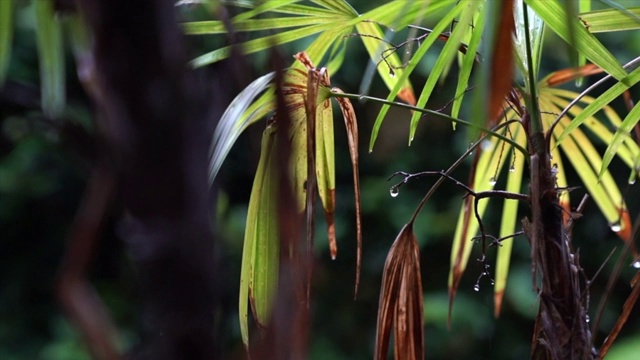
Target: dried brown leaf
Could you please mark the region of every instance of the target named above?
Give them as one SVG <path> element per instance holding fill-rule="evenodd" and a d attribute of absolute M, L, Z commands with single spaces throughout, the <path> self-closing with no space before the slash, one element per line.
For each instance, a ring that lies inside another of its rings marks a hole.
<path fill-rule="evenodd" d="M 625 302 L 623 306 L 623 311 L 612 330 L 605 340 L 600 350 L 599 354 L 600 358 L 604 358 L 615 341 L 620 331 L 626 322 L 640 295 L 640 271 L 634 277 L 631 283 L 632 287 L 633 287 L 631 293 Z"/>
<path fill-rule="evenodd" d="M 354 109 L 349 99 L 337 97 L 337 100 L 341 109 L 345 123 L 346 128 L 353 174 L 356 214 L 357 246 L 356 274 L 355 287 L 355 294 L 357 295 L 360 277 L 362 252 L 361 207 L 359 173 L 358 137 L 358 130 L 357 121 Z M 344 93 L 339 88 L 333 88 L 331 92 Z"/>
<path fill-rule="evenodd" d="M 570 68 L 561 70 L 554 72 L 548 77 L 542 81 L 542 84 L 546 84 L 546 86 L 552 87 L 561 85 L 567 82 L 580 78 L 596 74 L 603 72 L 603 70 L 594 64 L 587 64 L 577 68 Z"/>
<path fill-rule="evenodd" d="M 419 248 L 412 228 L 413 224 L 409 223 L 403 227 L 391 248 L 386 261 L 383 276 L 378 313 L 376 343 L 374 359 L 382 360 L 387 358 L 391 328 L 394 327 L 395 359 L 424 359 L 423 298 L 419 257 Z"/>

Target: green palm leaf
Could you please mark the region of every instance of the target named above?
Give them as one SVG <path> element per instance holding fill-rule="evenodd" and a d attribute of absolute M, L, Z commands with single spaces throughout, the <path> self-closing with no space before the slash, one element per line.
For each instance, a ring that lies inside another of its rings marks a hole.
<path fill-rule="evenodd" d="M 555 128 L 551 143 L 554 166 L 557 172 L 557 186 L 561 188 L 568 186 L 564 172 L 563 159 L 568 160 L 577 173 L 586 189 L 613 230 L 625 241 L 630 241 L 630 231 L 632 226 L 624 200 L 617 185 L 612 176 L 604 166 L 604 161 L 585 132 L 580 128 L 575 128 L 569 133 L 566 129 L 580 116 L 585 113 L 584 107 L 596 103 L 597 99 L 585 96 L 569 110 L 568 114 L 559 121 Z M 472 200 L 467 200 L 461 208 L 452 249 L 449 279 L 450 295 L 453 301 L 461 277 L 465 270 L 471 251 L 470 239 L 476 235 L 478 226 L 473 217 Z M 472 187 L 476 192 L 490 190 L 499 173 L 503 170 L 505 161 L 498 156 L 498 147 L 505 154 L 511 151 L 511 144 L 502 145 L 496 137 L 485 140 L 487 145 L 483 146 L 474 173 Z M 539 99 L 544 127 L 547 131 L 558 115 L 579 94 L 570 91 L 548 87 L 546 78 L 539 85 Z M 600 112 L 608 122 L 604 122 L 593 114 L 583 120 L 584 128 L 588 129 L 594 136 L 605 143 L 611 143 L 617 141 L 612 129 L 618 128 L 617 134 L 628 130 L 613 109 L 603 105 Z M 511 240 L 506 240 L 498 251 L 495 292 L 496 316 L 499 312 L 507 279 Z M 617 156 L 635 172 L 640 155 L 640 149 L 636 143 L 627 136 L 619 135 L 620 143 L 614 149 L 610 146 L 605 155 L 611 153 L 610 157 Z M 516 203 L 512 200 L 505 200 L 499 237 L 503 237 L 513 233 L 517 222 Z M 522 175 L 514 173 L 524 171 L 522 156 L 518 154 L 513 162 L 517 164 L 507 178 L 507 190 L 517 192 L 521 190 Z M 526 140 L 520 128 L 512 125 L 508 127 L 516 143 L 524 145 Z M 563 192 L 560 201 L 568 213 L 570 209 L 569 196 L 568 192 Z M 502 121 L 518 118 L 513 110 L 509 108 Z M 478 204 L 478 213 L 482 216 L 486 209 L 486 199 Z"/>

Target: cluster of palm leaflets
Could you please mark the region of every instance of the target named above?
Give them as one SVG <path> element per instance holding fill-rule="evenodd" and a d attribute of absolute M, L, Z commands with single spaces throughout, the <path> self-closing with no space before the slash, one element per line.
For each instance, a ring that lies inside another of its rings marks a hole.
<path fill-rule="evenodd" d="M 373 147 L 390 105 L 413 109 L 408 140 L 413 141 L 419 121 L 428 113 L 470 126 L 470 142 L 484 136 L 473 156 L 472 172 L 466 188 L 474 195 L 492 190 L 502 174 L 506 173 L 506 192 L 522 193 L 524 168 L 531 166 L 531 175 L 547 182 L 566 213 L 558 215 L 567 222 L 573 217 L 565 171 L 566 160 L 571 164 L 611 227 L 624 241 L 631 242 L 631 220 L 615 180 L 607 169 L 612 159 L 617 156 L 631 169 L 630 183 L 638 176 L 640 149 L 628 133 L 638 123 L 640 108 L 637 104 L 623 120 L 607 105 L 640 80 L 640 70 L 627 71 L 592 33 L 640 28 L 637 9 L 590 11 L 589 1 L 581 1 L 577 10 L 557 0 L 540 1 L 391 1 L 360 15 L 344 0 L 249 2 L 237 0 L 225 3 L 247 9 L 230 20 L 231 30 L 221 21 L 184 23 L 185 32 L 193 35 L 270 31 L 238 45 L 245 55 L 310 36 L 318 35 L 305 50 L 310 58 L 293 64 L 283 87 L 295 124 L 307 126 L 309 137 L 295 137 L 297 129 L 288 129 L 294 150 L 292 175 L 299 211 L 312 209 L 311 190 L 317 176 L 319 193 L 327 215 L 333 212 L 332 114 L 322 112 L 330 97 L 339 98 L 344 110 L 346 98 L 363 97 L 383 104 L 372 129 L 369 152 Z M 379 307 L 376 358 L 386 358 L 391 326 L 395 328 L 396 358 L 421 358 L 423 352 L 422 325 L 422 292 L 417 247 L 411 226 L 423 203 L 399 234 L 387 258 Z M 243 339 L 247 345 L 247 301 L 251 302 L 257 323 L 266 321 L 273 297 L 278 255 L 274 217 L 269 218 L 274 199 L 271 173 L 273 138 L 274 123 L 268 123 L 250 205 L 243 261 L 240 307 Z M 212 141 L 211 181 L 215 178 L 228 151 L 241 132 L 273 110 L 274 88 L 268 83 L 274 75 L 264 75 L 239 95 L 222 119 Z M 346 42 L 359 37 L 390 92 L 386 100 L 329 90 L 328 71 L 315 69 L 311 63 L 326 64 L 329 72 L 336 72 L 344 60 Z M 479 223 L 489 202 L 469 196 L 462 205 L 452 247 L 448 287 L 452 304 L 480 227 Z M 567 42 L 567 52 L 577 68 L 559 71 L 538 81 L 544 28 Z M 447 75 L 455 60 L 459 66 L 450 116 L 424 109 L 439 82 Z M 618 81 L 597 98 L 557 88 L 563 83 L 601 72 Z M 496 317 L 500 312 L 508 272 L 512 241 L 502 241 L 498 250 L 494 292 Z M 435 42 L 445 42 L 416 101 L 408 79 Z M 518 217 L 516 201 L 505 198 L 500 229 L 495 239 L 504 239 L 516 232 Z M 437 20 L 430 29 L 413 27 L 410 39 L 396 46 L 387 35 L 420 21 L 425 14 L 437 14 Z M 193 59 L 193 66 L 204 66 L 228 57 L 232 47 L 224 47 Z M 471 84 L 481 90 L 472 92 L 470 105 L 479 109 L 470 121 L 461 120 L 462 105 Z M 536 248 L 532 251 L 534 270 L 544 275 L 549 263 Z M 396 52 L 411 43 L 419 46 L 404 64 Z M 352 160 L 357 167 L 356 131 L 351 131 L 350 145 Z M 597 152 L 591 140 L 594 136 L 609 146 L 603 156 Z M 524 87 L 514 86 L 514 64 L 524 77 Z M 555 329 L 544 321 L 536 324 L 550 337 Z M 572 276 L 574 295 L 580 297 L 580 288 Z M 329 238 L 333 245 L 332 221 L 328 215 Z M 531 142 L 532 138 L 548 142 L 547 155 L 541 142 Z M 584 309 L 577 299 L 575 305 L 583 318 Z M 527 236 L 537 238 L 530 228 L 524 229 Z M 490 235 L 482 230 L 480 236 L 484 242 Z M 357 173 L 354 167 L 354 177 L 357 195 Z M 532 222 L 541 220 L 534 212 Z M 395 102 L 397 97 L 410 105 Z M 381 25 L 389 29 L 385 35 Z M 486 263 L 483 276 L 488 274 Z"/>
<path fill-rule="evenodd" d="M 306 210 L 308 251 L 313 248 L 315 193 L 317 189 L 325 214 L 331 257 L 335 258 L 337 254 L 334 223 L 335 199 L 335 180 L 333 114 L 329 96 L 333 92 L 340 92 L 338 88 L 330 89 L 330 79 L 326 68 L 316 69 L 303 51 L 294 57 L 305 66 L 307 72 L 297 69 L 290 69 L 285 75 L 284 82 L 279 90 L 284 97 L 288 114 L 292 122 L 288 129 L 280 129 L 286 132 L 291 145 L 290 166 L 291 183 L 298 213 Z M 243 254 L 239 303 L 240 326 L 243 341 L 247 347 L 249 343 L 248 318 L 248 303 L 250 303 L 254 319 L 260 327 L 265 327 L 270 317 L 278 281 L 280 239 L 278 228 L 277 204 L 279 179 L 275 140 L 279 128 L 278 113 L 268 123 L 263 136 L 261 154 L 249 204 Z M 357 243 L 361 250 L 360 209 L 357 142 L 358 136 L 356 119 L 351 103 L 346 99 L 338 99 L 346 125 L 353 170 L 356 211 Z M 356 289 L 359 279 L 360 250 L 358 250 L 358 268 L 356 278 Z"/>

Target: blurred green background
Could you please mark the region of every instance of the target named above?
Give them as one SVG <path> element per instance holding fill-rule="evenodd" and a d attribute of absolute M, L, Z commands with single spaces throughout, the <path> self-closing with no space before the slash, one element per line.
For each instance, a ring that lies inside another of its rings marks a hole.
<path fill-rule="evenodd" d="M 67 104 L 60 119 L 48 119 L 40 111 L 38 57 L 34 32 L 35 20 L 31 1 L 19 1 L 15 10 L 15 26 L 8 80 L 0 90 L 0 359 L 89 359 L 77 332 L 62 315 L 54 297 L 53 286 L 74 214 L 86 185 L 91 158 L 94 109 L 78 82 L 71 50 L 66 52 Z M 384 260 L 393 240 L 435 179 L 423 178 L 402 187 L 398 197 L 390 197 L 388 177 L 395 171 L 441 170 L 449 166 L 468 147 L 464 128 L 454 132 L 450 123 L 427 117 L 420 125 L 415 142 L 407 147 L 410 114 L 406 110 L 391 109 L 372 153 L 366 151 L 370 130 L 380 105 L 355 102 L 359 122 L 364 246 L 362 276 L 357 301 L 352 300 L 355 271 L 355 219 L 350 165 L 342 119 L 336 118 L 337 205 L 336 222 L 339 250 L 338 259 L 330 260 L 322 215 L 318 213 L 309 359 L 365 359 L 372 358 L 379 291 Z M 478 293 L 472 289 L 482 270 L 474 260 L 481 254 L 476 248 L 454 305 L 451 329 L 447 329 L 447 276 L 451 241 L 463 192 L 452 184 L 444 184 L 423 210 L 414 229 L 420 244 L 425 305 L 426 349 L 428 358 L 467 359 L 522 359 L 528 357 L 537 302 L 531 289 L 530 248 L 524 236 L 509 240 L 515 242 L 508 287 L 500 319 L 493 318 L 493 293 L 489 278 L 482 279 Z M 219 194 L 215 217 L 226 282 L 223 289 L 225 310 L 219 314 L 224 324 L 223 351 L 230 359 L 242 356 L 236 308 L 244 225 L 249 195 L 259 154 L 259 144 L 263 123 L 251 127 L 239 140 L 222 168 L 216 190 Z M 116 231 L 118 213 L 110 219 L 89 276 L 119 326 L 122 349 L 135 344 L 139 309 L 133 268 Z M 592 277 L 611 251 L 617 247 L 616 257 L 623 246 L 591 202 L 574 230 L 574 245 L 579 251 L 586 276 Z M 353 94 L 360 89 L 369 57 L 359 41 L 345 39 L 348 51 L 340 72 L 331 75 L 333 84 Z M 615 322 L 630 288 L 628 284 L 635 271 L 626 266 L 610 297 L 595 340 L 600 344 Z M 640 310 L 635 309 L 608 359 L 630 359 L 640 352 Z M 640 53 L 640 34 L 633 32 L 598 36 L 623 63 Z M 549 36 L 543 54 L 542 75 L 569 65 L 567 49 L 561 40 Z M 615 160 L 611 169 L 626 195 L 632 218 L 640 213 L 637 187 L 625 185 L 628 174 Z M 611 260 L 591 286 L 590 311 L 592 318 L 615 261 Z M 435 110 L 451 101 L 454 84 L 445 80 L 428 106 Z M 222 37 L 191 38 L 194 56 L 222 44 Z M 428 54 L 412 82 L 418 90 L 427 77 L 438 47 Z M 249 57 L 253 77 L 269 72 L 266 52 Z M 500 206 L 489 206 L 487 225 L 490 232 L 498 232 Z M 184 20 L 207 17 L 198 7 L 181 7 Z M 279 48 L 286 57 L 304 49 L 309 39 Z M 386 98 L 386 89 L 379 79 L 373 79 L 368 94 Z M 354 8 L 362 13 L 383 1 L 352 0 Z M 468 177 L 468 163 L 454 174 L 464 182 Z M 581 188 L 572 192 L 573 207 L 586 191 Z M 569 184 L 580 185 L 576 175 L 569 170 Z M 407 32 L 395 33 L 395 42 L 405 40 Z M 625 111 L 622 102 L 613 104 L 622 115 Z M 462 117 L 472 116 L 474 109 L 466 109 Z M 496 249 L 487 252 L 492 264 Z M 638 99 L 640 94 L 633 88 L 631 98 Z M 231 86 L 229 91 L 239 92 L 240 88 Z M 521 207 L 522 217 L 529 209 Z"/>

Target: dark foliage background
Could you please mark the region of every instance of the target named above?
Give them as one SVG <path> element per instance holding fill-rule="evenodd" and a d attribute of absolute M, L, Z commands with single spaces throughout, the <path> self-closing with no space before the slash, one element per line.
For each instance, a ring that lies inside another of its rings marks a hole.
<path fill-rule="evenodd" d="M 39 107 L 38 62 L 30 4 L 19 3 L 9 79 L 0 90 L 0 359 L 87 359 L 87 354 L 76 331 L 63 316 L 54 298 L 53 286 L 72 220 L 86 184 L 95 141 L 92 106 L 77 80 L 72 57 L 68 55 L 67 83 L 68 103 L 61 119 L 45 119 Z M 407 147 L 409 113 L 403 110 L 390 111 L 374 151 L 369 155 L 365 147 L 379 106 L 371 103 L 355 103 L 361 133 L 361 170 L 364 241 L 363 273 L 358 300 L 353 301 L 353 282 L 355 271 L 355 232 L 349 157 L 341 121 L 336 118 L 338 193 L 336 226 L 339 243 L 339 257 L 331 262 L 322 226 L 318 226 L 309 359 L 366 359 L 372 357 L 378 296 L 384 259 L 392 241 L 434 179 L 418 180 L 402 188 L 399 197 L 390 198 L 388 176 L 396 171 L 440 170 L 448 166 L 467 148 L 465 130 L 454 131 L 448 122 L 427 118 L 421 125 L 412 147 Z M 415 229 L 420 244 L 425 297 L 426 347 L 429 358 L 468 359 L 520 359 L 528 357 L 536 306 L 535 295 L 531 292 L 529 246 L 523 237 L 516 238 L 508 288 L 501 318 L 493 319 L 493 293 L 488 280 L 482 280 L 479 293 L 472 290 L 481 269 L 471 262 L 455 303 L 451 329 L 447 329 L 447 279 L 450 245 L 463 192 L 448 183 L 439 190 L 418 219 Z M 226 331 L 222 334 L 224 352 L 231 358 L 242 357 L 236 308 L 245 213 L 257 160 L 263 124 L 257 124 L 238 140 L 219 177 L 218 198 L 216 206 L 217 232 L 220 243 L 225 306 L 217 313 Z M 122 209 L 115 208 L 106 228 L 91 273 L 91 281 L 109 308 L 119 328 L 122 349 L 136 344 L 140 309 L 134 268 L 117 232 Z M 623 247 L 591 202 L 575 228 L 574 245 L 579 248 L 586 276 L 593 276 L 611 250 Z M 343 68 L 331 77 L 335 85 L 348 92 L 357 92 L 368 60 L 366 52 L 358 42 L 351 41 Z M 633 271 L 626 267 L 611 295 L 596 341 L 601 342 L 615 321 L 627 294 Z M 640 37 L 634 32 L 599 37 L 622 62 L 640 53 Z M 640 311 L 635 309 L 619 343 L 613 348 L 610 358 L 626 359 L 625 351 L 639 351 Z M 542 74 L 568 66 L 566 49 L 559 39 L 549 38 L 544 53 Z M 592 317 L 614 263 L 610 261 L 592 285 L 590 313 Z M 269 71 L 266 53 L 249 57 L 247 72 L 255 76 Z M 445 80 L 429 108 L 441 108 L 451 99 L 453 90 Z M 221 44 L 222 38 L 191 38 L 194 54 Z M 625 187 L 632 217 L 640 214 L 637 185 Z M 425 81 L 430 66 L 428 57 L 413 81 L 417 88 Z M 302 41 L 279 49 L 286 56 L 302 50 L 308 42 Z M 374 79 L 369 94 L 384 97 L 387 93 L 381 81 Z M 490 207 L 489 227 L 497 230 L 499 206 Z M 361 12 L 381 2 L 358 0 L 352 5 Z M 625 182 L 628 174 L 614 163 L 611 168 L 620 184 Z M 196 8 L 182 8 L 184 19 L 205 16 Z M 585 191 L 579 188 L 572 193 L 574 207 Z M 458 170 L 454 175 L 464 182 L 468 168 Z M 230 85 L 228 91 L 236 93 L 240 86 Z M 621 104 L 615 104 L 622 115 L 625 111 Z M 579 183 L 574 173 L 569 182 Z M 635 90 L 631 95 L 637 100 L 640 94 Z M 407 34 L 399 32 L 396 41 Z"/>

